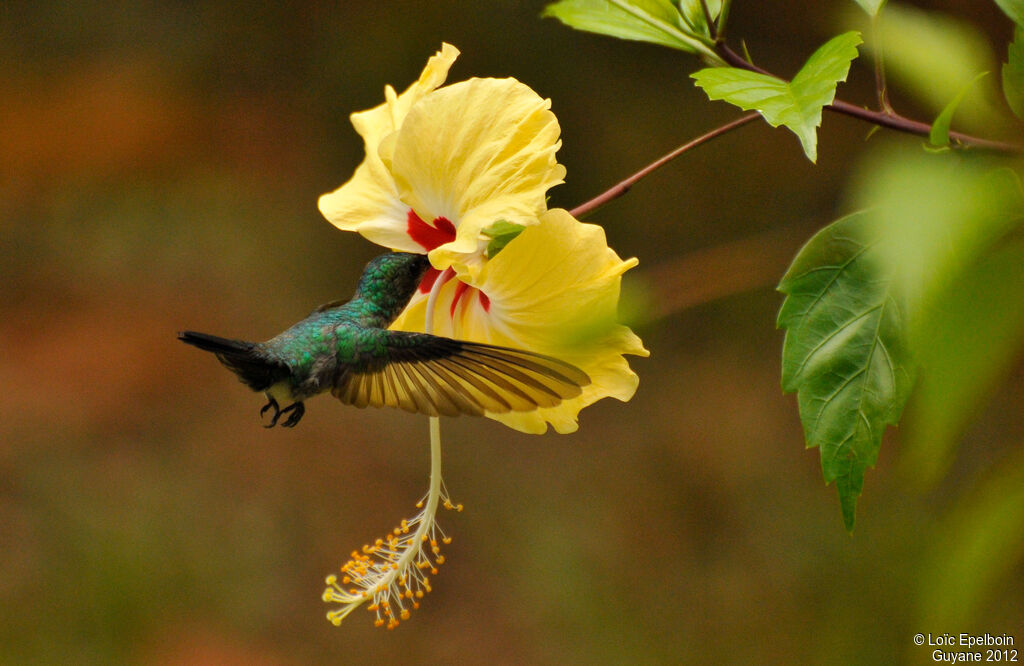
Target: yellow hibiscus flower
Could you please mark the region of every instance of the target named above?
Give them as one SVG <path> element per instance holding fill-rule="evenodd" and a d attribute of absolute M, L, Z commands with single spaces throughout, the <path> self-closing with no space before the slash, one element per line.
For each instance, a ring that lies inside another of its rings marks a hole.
<path fill-rule="evenodd" d="M 383 105 L 351 115 L 352 124 L 364 140 L 366 156 L 351 179 L 335 191 L 320 197 L 318 205 L 324 216 L 340 229 L 358 232 L 371 241 L 396 250 L 429 253 L 432 265 L 441 270 L 454 265 L 467 272 L 478 272 L 486 242 L 481 231 L 499 219 L 522 226 L 534 225 L 545 208 L 546 190 L 562 182 L 566 170 L 555 161 L 560 129 L 549 102 L 515 79 L 473 79 L 440 88 L 459 51 L 447 43 L 429 62 L 418 80 L 399 96 L 388 85 Z"/>
<path fill-rule="evenodd" d="M 418 80 L 400 95 L 387 86 L 383 105 L 351 115 L 353 125 L 364 140 L 367 155 L 348 182 L 318 200 L 321 213 L 338 228 L 358 232 L 373 242 L 397 250 L 428 253 L 432 265 L 416 297 L 391 328 L 423 332 L 428 293 L 441 276 L 432 330 L 439 335 L 518 348 L 553 356 L 578 366 L 593 380 L 578 397 L 535 412 L 486 415 L 524 432 L 544 433 L 549 422 L 560 433 L 576 431 L 578 411 L 605 396 L 629 401 L 639 383 L 622 354 L 648 355 L 641 342 L 628 328 L 614 323 L 622 274 L 637 263 L 635 259 L 623 261 L 608 247 L 601 227 L 578 222 L 563 210 L 546 210 L 546 190 L 562 181 L 566 170 L 555 161 L 560 129 L 549 102 L 515 79 L 474 79 L 441 87 L 459 51 L 446 43 L 429 61 Z M 495 227 L 505 233 L 503 250 L 494 249 Z"/>

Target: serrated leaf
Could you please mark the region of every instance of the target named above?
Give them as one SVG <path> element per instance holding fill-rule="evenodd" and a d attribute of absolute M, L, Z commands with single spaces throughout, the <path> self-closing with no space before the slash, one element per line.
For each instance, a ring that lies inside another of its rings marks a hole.
<path fill-rule="evenodd" d="M 883 272 L 878 250 L 879 240 L 865 213 L 856 213 L 839 220 L 817 233 L 801 250 L 777 288 L 787 295 L 778 317 L 778 327 L 786 329 L 783 356 L 783 390 L 797 392 L 800 415 L 808 447 L 819 447 L 825 483 L 836 482 L 845 525 L 849 531 L 854 526 L 856 502 L 862 488 L 865 469 L 875 464 L 885 426 L 896 423 L 909 394 L 912 381 L 912 368 L 906 341 L 904 305 L 892 295 L 892 276 Z"/>
<path fill-rule="evenodd" d="M 874 18 L 884 6 L 887 0 L 855 0 L 868 15 Z"/>
<path fill-rule="evenodd" d="M 982 72 L 975 77 L 969 84 L 960 90 L 957 94 L 943 109 L 934 122 L 929 134 L 929 141 L 933 146 L 948 147 L 950 144 L 949 132 L 952 119 L 957 108 L 977 80 L 987 75 L 989 72 Z"/>
<path fill-rule="evenodd" d="M 745 110 L 757 110 L 771 126 L 784 125 L 796 134 L 808 159 L 816 163 L 817 151 L 817 128 L 821 122 L 822 108 L 833 101 L 838 83 L 846 79 L 851 62 L 858 56 L 857 46 L 862 43 L 859 32 L 852 31 L 835 37 L 818 49 L 808 60 L 791 82 L 750 71 L 726 67 L 706 68 L 691 75 L 711 100 L 724 100 Z"/>
<path fill-rule="evenodd" d="M 1014 114 L 1024 121 L 1024 28 L 1017 27 L 1015 31 L 1015 39 L 1008 47 L 1008 61 L 1002 66 L 1002 84 L 1004 97 Z"/>
<path fill-rule="evenodd" d="M 678 49 L 690 53 L 703 55 L 717 61 L 721 60 L 711 48 L 690 31 L 677 7 L 669 0 L 561 0 L 547 6 L 542 13 L 542 17 L 552 17 L 571 27 L 585 31 L 629 40 L 647 42 Z"/>
<path fill-rule="evenodd" d="M 1018 26 L 1024 28 L 1024 0 L 995 0 L 996 3 L 1011 20 Z"/>
<path fill-rule="evenodd" d="M 861 168 L 855 202 L 863 211 L 840 220 L 818 233 L 801 251 L 778 288 L 788 295 L 779 316 L 779 326 L 786 329 L 783 362 L 783 389 L 796 390 L 808 446 L 820 447 L 826 481 L 836 480 L 846 525 L 852 525 L 856 500 L 862 486 L 864 470 L 874 462 L 885 426 L 896 422 L 904 407 L 912 380 L 921 371 L 947 371 L 945 381 L 961 384 L 963 402 L 936 402 L 947 423 L 958 424 L 971 408 L 977 380 L 959 373 L 983 370 L 991 359 L 970 363 L 989 349 L 970 351 L 953 360 L 943 356 L 957 353 L 943 343 L 943 330 L 963 341 L 968 329 L 980 345 L 992 345 L 992 352 L 1017 329 L 1015 323 L 990 319 L 1024 309 L 1024 305 L 1007 306 L 999 315 L 997 302 L 966 321 L 945 321 L 967 315 L 955 305 L 966 302 L 961 291 L 984 277 L 999 279 L 997 271 L 975 276 L 996 259 L 1004 270 L 1018 271 L 1015 279 L 1005 278 L 1003 288 L 1024 281 L 1017 255 L 995 252 L 1024 222 L 1024 192 L 1016 172 L 976 160 L 962 160 L 951 154 L 930 155 L 917 150 L 888 153 Z M 993 299 L 978 291 L 979 306 Z"/>

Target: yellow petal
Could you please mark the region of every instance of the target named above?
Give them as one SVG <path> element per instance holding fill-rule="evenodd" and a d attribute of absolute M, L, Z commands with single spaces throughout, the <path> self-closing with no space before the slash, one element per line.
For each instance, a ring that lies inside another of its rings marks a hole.
<path fill-rule="evenodd" d="M 623 261 L 608 247 L 602 227 L 576 221 L 565 210 L 555 209 L 542 214 L 539 225 L 528 228 L 483 266 L 475 279 L 466 273 L 458 276 L 487 296 L 487 308 L 478 294 L 465 295 L 451 316 L 451 305 L 457 289 L 456 279 L 441 288 L 434 318 L 434 332 L 440 335 L 513 347 L 553 356 L 581 368 L 593 381 L 581 394 L 558 405 L 524 413 L 486 415 L 522 432 L 544 433 L 549 423 L 561 434 L 577 430 L 577 412 L 605 396 L 629 401 L 639 382 L 622 354 L 649 355 L 639 339 L 629 328 L 616 323 L 621 275 L 637 263 L 635 259 Z M 419 294 L 392 327 L 404 330 L 424 330 L 426 297 Z"/>
<path fill-rule="evenodd" d="M 501 220 L 525 226 L 533 225 L 545 207 L 546 190 L 562 181 L 566 172 L 554 156 L 560 146 L 558 121 L 550 110 L 550 100 L 541 99 L 531 88 L 513 79 L 473 79 L 444 87 L 423 98 L 410 111 L 394 140 L 390 166 L 401 199 L 412 207 L 425 221 L 444 216 L 457 225 L 456 239 L 431 251 L 432 265 L 443 268 L 453 264 L 463 272 L 478 273 L 480 264 L 462 254 L 478 255 L 485 243 L 480 230 Z"/>
<path fill-rule="evenodd" d="M 400 95 L 396 95 L 393 88 L 387 86 L 385 92 L 386 102 L 366 111 L 352 113 L 351 120 L 357 132 L 363 137 L 367 155 L 376 154 L 380 143 L 384 137 L 400 128 L 412 106 L 439 87 L 445 82 L 450 68 L 459 55 L 459 50 L 450 44 L 442 43 L 442 49 L 429 59 L 418 80 L 413 83 Z"/>
<path fill-rule="evenodd" d="M 380 155 L 380 149 L 390 135 L 400 128 L 411 106 L 443 84 L 450 68 L 459 54 L 458 48 L 445 43 L 440 51 L 430 58 L 419 79 L 398 96 L 389 85 L 385 91 L 386 102 L 374 108 L 351 114 L 351 120 L 357 132 L 363 137 L 366 155 L 350 181 L 334 191 L 319 198 L 318 206 L 323 215 L 333 224 L 342 230 L 357 231 L 372 241 L 396 249 L 411 251 L 423 251 L 405 234 L 407 206 L 400 201 L 394 182 Z"/>

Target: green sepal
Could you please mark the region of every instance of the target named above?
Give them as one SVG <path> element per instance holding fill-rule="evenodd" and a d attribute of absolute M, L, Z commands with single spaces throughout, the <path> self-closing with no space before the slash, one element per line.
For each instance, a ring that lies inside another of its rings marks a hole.
<path fill-rule="evenodd" d="M 519 235 L 526 228 L 522 225 L 512 223 L 505 220 L 499 220 L 491 225 L 481 230 L 481 233 L 491 239 L 486 248 L 485 253 L 488 258 L 492 258 L 498 254 L 505 246 Z"/>

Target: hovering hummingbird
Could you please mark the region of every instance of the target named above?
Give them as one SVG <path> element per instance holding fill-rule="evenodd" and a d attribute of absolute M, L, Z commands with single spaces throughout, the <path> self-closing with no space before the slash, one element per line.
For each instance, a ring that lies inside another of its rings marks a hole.
<path fill-rule="evenodd" d="M 326 303 L 301 321 L 264 343 L 244 342 L 191 331 L 178 332 L 179 340 L 212 353 L 250 389 L 264 392 L 269 402 L 259 411 L 261 416 L 272 410 L 271 428 L 284 416 L 283 427 L 294 427 L 305 414 L 304 401 L 328 390 L 342 402 L 362 408 L 387 406 L 432 416 L 526 411 L 553 406 L 578 394 L 591 381 L 587 374 L 571 364 L 532 352 L 421 333 L 388 330 L 388 326 L 409 303 L 430 264 L 423 254 L 395 252 L 376 257 L 367 264 L 352 300 Z"/>

